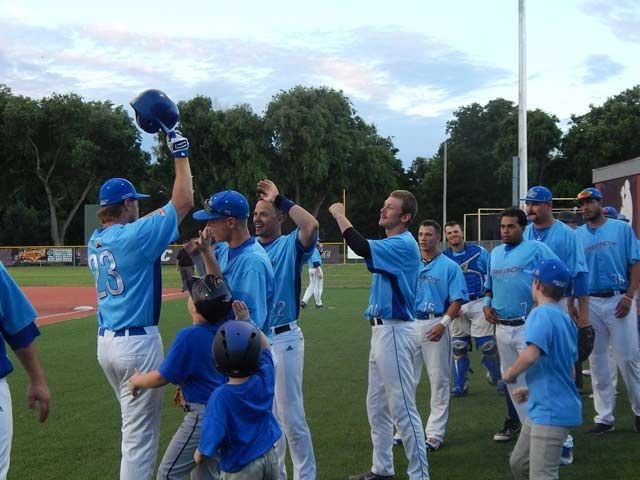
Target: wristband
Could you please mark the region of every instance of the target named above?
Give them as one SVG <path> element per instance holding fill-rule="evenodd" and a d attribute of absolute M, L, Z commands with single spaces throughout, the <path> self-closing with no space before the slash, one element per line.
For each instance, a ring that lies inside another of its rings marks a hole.
<path fill-rule="evenodd" d="M 489 296 L 485 296 L 483 302 L 484 306 L 487 307 L 492 307 L 492 297 Z"/>
<path fill-rule="evenodd" d="M 452 322 L 452 318 L 448 315 L 444 315 L 442 319 L 441 319 L 439 323 L 445 327 L 446 327 Z"/>
<path fill-rule="evenodd" d="M 280 194 L 278 194 L 273 202 L 275 207 L 284 212 L 284 213 L 288 213 L 291 208 L 296 205 L 295 202 L 292 201 Z"/>

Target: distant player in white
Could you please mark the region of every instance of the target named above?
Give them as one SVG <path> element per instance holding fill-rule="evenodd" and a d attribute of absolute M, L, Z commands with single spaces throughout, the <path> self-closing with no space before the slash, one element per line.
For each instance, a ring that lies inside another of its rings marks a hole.
<path fill-rule="evenodd" d="M 500 365 L 495 335 L 495 327 L 485 319 L 483 311 L 483 299 L 485 292 L 484 285 L 489 266 L 489 253 L 484 247 L 470 243 L 464 242 L 462 229 L 458 221 L 450 221 L 445 226 L 445 236 L 449 247 L 442 253 L 458 264 L 462 270 L 465 279 L 469 301 L 462 306 L 459 316 L 452 321 L 451 328 L 454 368 L 452 395 L 457 397 L 466 395 L 468 391 L 467 375 L 470 367 L 470 361 L 468 352 L 471 348 L 471 339 L 475 339 L 476 348 L 482 355 L 482 364 L 487 372 L 487 378 L 490 383 L 496 385 L 498 392 L 504 394 L 507 386 L 501 381 Z"/>
<path fill-rule="evenodd" d="M 594 346 L 590 361 L 596 414 L 591 434 L 600 435 L 614 430 L 615 390 L 612 381 L 608 358 L 610 345 L 627 388 L 629 398 L 635 418 L 634 429 L 640 433 L 640 352 L 638 337 L 635 296 L 640 278 L 640 253 L 636 236 L 628 223 L 606 218 L 602 213 L 602 193 L 594 188 L 587 188 L 577 195 L 578 204 L 587 223 L 576 230 L 583 246 L 589 270 L 589 303 L 590 317 L 596 333 Z"/>
<path fill-rule="evenodd" d="M 433 220 L 425 220 L 419 226 L 418 239 L 422 261 L 416 298 L 416 316 L 418 323 L 417 353 L 415 358 L 416 382 L 420 379 L 423 362 L 427 369 L 430 385 L 430 413 L 426 427 L 426 444 L 429 451 L 438 450 L 444 441 L 445 431 L 449 413 L 451 367 L 452 360 L 451 343 L 451 335 L 448 327 L 452 320 L 459 314 L 462 304 L 468 300 L 465 281 L 462 271 L 457 263 L 440 253 L 438 246 L 441 241 L 441 226 Z"/>
<path fill-rule="evenodd" d="M 408 230 L 417 212 L 417 202 L 412 193 L 399 189 L 390 194 L 380 211 L 379 225 L 385 229 L 386 238 L 379 240 L 367 240 L 355 230 L 345 215 L 344 205 L 337 203 L 331 205 L 329 211 L 336 220 L 346 242 L 354 252 L 365 259 L 367 267 L 373 274 L 368 307 L 364 313 L 372 327 L 367 398 L 367 409 L 373 446 L 372 467 L 368 472 L 358 475 L 350 476 L 348 480 L 390 480 L 394 478 L 393 449 L 393 429 L 394 423 L 402 439 L 408 462 L 408 480 L 427 480 L 429 476 L 425 442 L 421 419 L 416 406 L 413 360 L 415 351 L 417 328 L 415 317 L 415 299 L 420 263 L 420 253 L 416 241 Z"/>
<path fill-rule="evenodd" d="M 302 308 L 306 308 L 312 296 L 314 297 L 316 308 L 324 308 L 322 301 L 323 286 L 324 278 L 322 266 L 322 245 L 318 242 L 316 248 L 312 253 L 308 261 L 309 284 L 304 294 L 300 305 Z"/>

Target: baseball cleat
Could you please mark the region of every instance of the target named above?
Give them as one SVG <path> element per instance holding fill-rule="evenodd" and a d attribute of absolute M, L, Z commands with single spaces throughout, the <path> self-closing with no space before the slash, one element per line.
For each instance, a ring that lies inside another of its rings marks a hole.
<path fill-rule="evenodd" d="M 595 423 L 593 427 L 589 430 L 586 432 L 593 435 L 600 436 L 608 432 L 611 432 L 615 430 L 615 426 L 613 425 L 609 425 L 601 423 Z"/>
<path fill-rule="evenodd" d="M 402 439 L 398 433 L 395 433 L 393 436 L 393 445 L 402 445 L 403 443 Z"/>
<path fill-rule="evenodd" d="M 444 443 L 434 438 L 427 438 L 426 441 L 426 445 L 428 452 L 433 452 L 437 450 L 442 447 L 443 444 Z"/>
<path fill-rule="evenodd" d="M 573 449 L 574 448 L 570 447 L 563 446 L 560 461 L 560 465 L 568 465 L 573 463 Z"/>
<path fill-rule="evenodd" d="M 502 429 L 495 434 L 493 438 L 495 442 L 508 442 L 512 440 L 516 435 L 520 431 L 521 425 L 519 421 L 506 418 Z"/>
<path fill-rule="evenodd" d="M 362 474 L 349 476 L 347 480 L 391 480 L 395 477 L 392 475 L 377 475 L 371 471 Z"/>
<path fill-rule="evenodd" d="M 316 305 L 316 309 L 323 309 L 324 307 L 324 305 L 322 304 L 318 305 Z"/>
<path fill-rule="evenodd" d="M 456 385 L 451 390 L 451 396 L 456 397 L 462 397 L 467 395 L 469 391 L 469 385 L 466 381 L 464 385 L 464 386 L 461 387 Z"/>
<path fill-rule="evenodd" d="M 300 307 L 304 309 L 308 308 L 307 307 L 307 304 L 303 301 L 300 302 Z"/>

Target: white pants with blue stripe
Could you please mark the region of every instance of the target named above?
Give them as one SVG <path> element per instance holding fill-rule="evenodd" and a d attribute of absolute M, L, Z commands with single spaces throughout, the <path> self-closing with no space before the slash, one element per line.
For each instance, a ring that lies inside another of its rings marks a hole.
<path fill-rule="evenodd" d="M 415 356 L 416 346 L 417 325 L 415 321 L 406 321 L 384 320 L 385 324 L 372 327 L 371 346 L 369 361 L 367 408 L 373 446 L 372 465 L 372 472 L 379 475 L 394 475 L 393 454 L 393 429 L 394 423 L 402 440 L 408 461 L 408 480 L 428 480 L 429 474 L 425 441 L 421 419 L 416 406 L 415 395 L 415 381 L 413 360 Z"/>
<path fill-rule="evenodd" d="M 142 373 L 157 370 L 164 357 L 162 341 L 156 326 L 144 328 L 148 332 L 144 335 L 133 335 L 115 336 L 114 332 L 106 330 L 103 336 L 98 336 L 98 345 L 97 354 L 98 360 L 119 402 L 121 411 L 122 430 L 120 480 L 148 480 L 154 471 L 158 447 L 163 388 L 149 389 L 142 389 L 136 399 L 131 396 L 128 381 L 137 369 Z"/>
<path fill-rule="evenodd" d="M 589 297 L 589 314 L 596 335 L 592 353 L 589 357 L 594 398 L 594 406 L 596 411 L 595 422 L 610 425 L 615 424 L 615 386 L 609 359 L 611 351 L 627 387 L 628 395 L 634 415 L 640 415 L 640 351 L 637 326 L 636 302 L 634 301 L 627 316 L 623 318 L 615 318 L 615 309 L 622 296 L 616 295 L 609 298 Z"/>
<path fill-rule="evenodd" d="M 3 377 L 0 381 L 0 480 L 5 480 L 7 476 L 10 462 L 10 455 L 13 429 L 11 397 L 9 387 L 5 379 Z"/>
<path fill-rule="evenodd" d="M 498 349 L 501 363 L 500 365 L 502 374 L 509 369 L 516 361 L 519 356 L 527 347 L 525 340 L 525 326 L 507 326 L 498 324 L 496 327 L 496 336 Z M 513 397 L 513 391 L 518 388 L 527 387 L 525 375 L 521 373 L 516 382 L 507 385 L 508 391 L 515 408 L 518 414 L 520 422 L 523 423 L 528 417 L 526 402 L 522 403 L 516 402 Z"/>

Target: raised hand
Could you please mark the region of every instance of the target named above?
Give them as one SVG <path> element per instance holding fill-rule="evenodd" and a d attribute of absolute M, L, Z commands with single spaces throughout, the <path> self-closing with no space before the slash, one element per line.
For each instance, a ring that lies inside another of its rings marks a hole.
<path fill-rule="evenodd" d="M 279 193 L 279 191 L 275 183 L 267 179 L 265 179 L 258 182 L 257 187 L 260 196 L 260 200 L 268 202 L 273 203 Z"/>
<path fill-rule="evenodd" d="M 189 156 L 189 143 L 188 139 L 184 137 L 177 131 L 171 131 L 167 136 L 166 141 L 168 147 L 172 154 L 174 158 L 181 158 Z"/>

